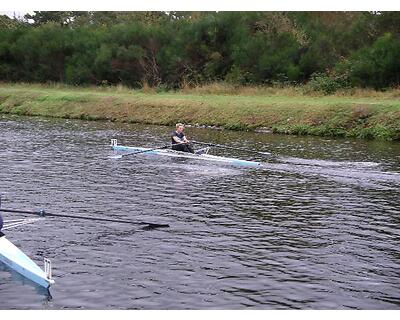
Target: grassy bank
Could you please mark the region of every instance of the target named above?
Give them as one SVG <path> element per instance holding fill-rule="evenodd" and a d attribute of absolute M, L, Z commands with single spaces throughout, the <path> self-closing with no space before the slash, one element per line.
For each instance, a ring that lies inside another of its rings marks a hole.
<path fill-rule="evenodd" d="M 95 120 L 104 120 L 165 125 L 172 125 L 179 121 L 189 124 L 221 126 L 227 129 L 242 130 L 262 129 L 276 133 L 329 136 L 353 137 L 392 140 L 400 140 L 400 90 L 393 90 L 385 92 L 365 91 L 342 92 L 331 96 L 321 96 L 306 94 L 299 88 L 236 88 L 219 85 L 183 90 L 173 93 L 157 93 L 150 89 L 135 91 L 123 87 L 105 88 L 77 88 L 62 86 L 50 86 L 15 84 L 0 84 L 0 113 Z"/>

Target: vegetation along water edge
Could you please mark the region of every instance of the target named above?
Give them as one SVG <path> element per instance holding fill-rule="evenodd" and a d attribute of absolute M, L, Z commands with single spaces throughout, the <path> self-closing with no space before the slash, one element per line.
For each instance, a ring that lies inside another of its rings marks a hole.
<path fill-rule="evenodd" d="M 7 114 L 66 118 L 71 119 L 98 120 L 161 125 L 172 125 L 179 121 L 196 126 L 211 126 L 234 130 L 252 130 L 264 132 L 305 135 L 348 137 L 389 140 L 400 140 L 400 89 L 392 89 L 384 92 L 372 90 L 354 89 L 346 91 L 339 91 L 329 96 L 308 92 L 305 87 L 240 87 L 221 83 L 217 83 L 173 91 L 158 92 L 150 88 L 135 90 L 123 86 L 109 87 L 78 87 L 63 85 L 16 84 L 2 83 L 0 87 L 0 113 Z"/>

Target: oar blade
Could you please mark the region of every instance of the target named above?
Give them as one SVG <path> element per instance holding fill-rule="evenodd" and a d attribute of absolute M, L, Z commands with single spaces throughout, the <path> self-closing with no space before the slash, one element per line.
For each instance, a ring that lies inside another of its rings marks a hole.
<path fill-rule="evenodd" d="M 171 227 L 167 224 L 162 224 L 150 223 L 148 224 L 141 229 L 144 230 L 152 230 L 160 228 L 167 228 Z"/>

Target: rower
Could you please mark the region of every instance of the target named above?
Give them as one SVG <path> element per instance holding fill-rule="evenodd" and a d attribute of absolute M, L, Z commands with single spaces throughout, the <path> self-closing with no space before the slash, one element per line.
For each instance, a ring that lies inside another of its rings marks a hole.
<path fill-rule="evenodd" d="M 190 142 L 186 137 L 183 131 L 184 131 L 185 126 L 181 123 L 177 123 L 176 125 L 176 129 L 175 131 L 171 133 L 172 146 L 172 150 L 185 152 L 194 153 L 194 151 L 191 145 L 190 146 Z"/>

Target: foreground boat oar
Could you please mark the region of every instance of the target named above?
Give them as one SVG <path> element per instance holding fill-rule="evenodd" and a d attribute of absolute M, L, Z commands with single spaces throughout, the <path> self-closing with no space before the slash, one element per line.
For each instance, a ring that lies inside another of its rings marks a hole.
<path fill-rule="evenodd" d="M 5 235 L 0 231 L 0 261 L 9 267 L 22 275 L 27 278 L 43 287 L 48 288 L 55 282 L 52 278 L 51 271 L 51 263 L 49 259 L 44 259 L 45 267 L 45 271 L 44 271 L 19 249 L 7 239 Z"/>
<path fill-rule="evenodd" d="M 111 139 L 111 148 L 116 151 L 127 151 L 132 152 L 129 154 L 135 154 L 142 153 L 146 152 L 148 154 L 159 155 L 173 157 L 181 158 L 185 158 L 210 161 L 227 163 L 230 164 L 243 166 L 258 167 L 262 165 L 261 162 L 231 158 L 224 157 L 211 155 L 207 154 L 194 154 L 185 152 L 181 152 L 172 150 L 159 149 L 136 147 L 118 145 L 116 139 Z"/>
<path fill-rule="evenodd" d="M 94 217 L 76 216 L 74 215 L 60 214 L 48 213 L 43 210 L 37 211 L 27 211 L 23 210 L 7 209 L 1 208 L 0 211 L 13 213 L 17 213 L 34 215 L 38 215 L 42 217 L 48 217 L 46 216 L 55 217 L 61 217 L 79 219 L 92 220 L 108 222 L 122 223 L 129 224 L 140 225 L 144 225 L 147 230 L 152 229 L 169 227 L 169 224 L 162 224 L 146 222 L 125 220 L 115 219 L 102 218 Z"/>
<path fill-rule="evenodd" d="M 262 152 L 255 150 L 252 149 L 242 148 L 233 147 L 225 145 L 209 143 L 192 140 L 193 143 L 197 143 L 197 144 L 210 146 L 217 147 L 225 149 L 230 149 L 235 150 L 248 152 L 258 154 L 265 156 L 271 156 L 272 154 L 268 152 Z"/>

